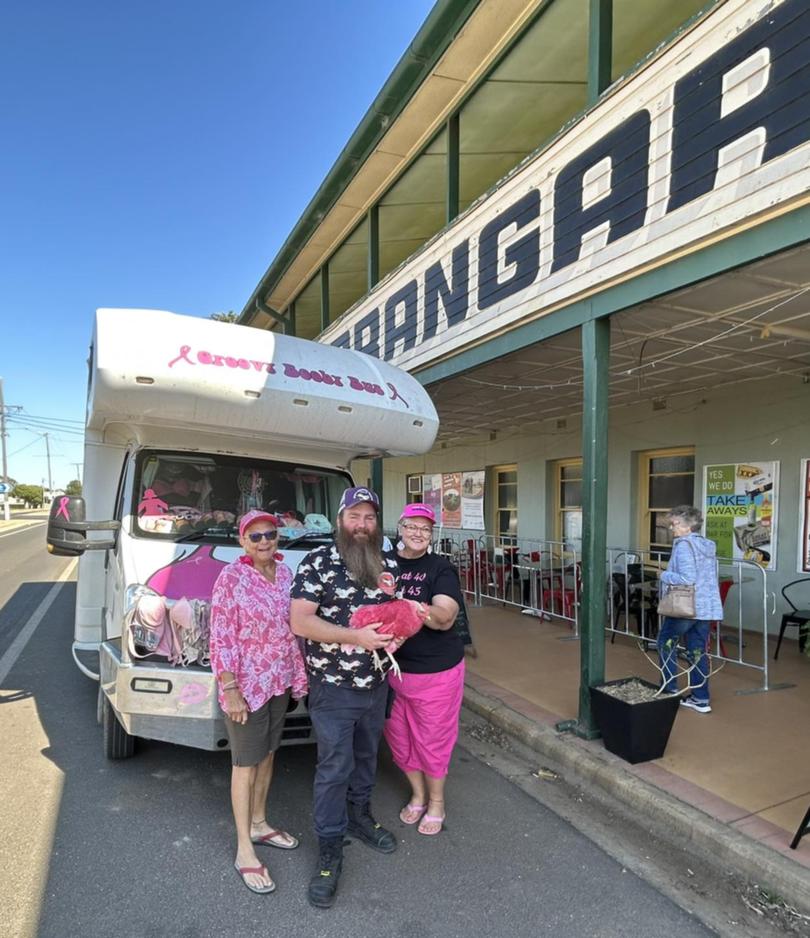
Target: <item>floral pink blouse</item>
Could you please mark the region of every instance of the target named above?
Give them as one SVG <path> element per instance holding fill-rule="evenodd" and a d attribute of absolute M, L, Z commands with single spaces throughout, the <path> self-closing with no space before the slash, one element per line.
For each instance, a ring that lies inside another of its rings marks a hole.
<path fill-rule="evenodd" d="M 212 668 L 217 679 L 224 670 L 233 673 L 249 710 L 256 711 L 271 697 L 281 695 L 290 687 L 295 699 L 307 694 L 307 676 L 298 643 L 290 628 L 290 591 L 292 572 L 284 563 L 277 563 L 275 583 L 271 583 L 253 567 L 252 560 L 244 554 L 237 561 L 226 566 L 217 578 L 212 595 L 210 645 Z M 224 693 L 219 689 L 219 704 L 224 708 Z"/>

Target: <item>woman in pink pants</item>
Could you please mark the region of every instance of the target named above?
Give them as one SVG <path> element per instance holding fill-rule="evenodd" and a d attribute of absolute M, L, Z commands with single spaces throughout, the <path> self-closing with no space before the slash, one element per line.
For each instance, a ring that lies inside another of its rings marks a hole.
<path fill-rule="evenodd" d="M 464 648 L 462 638 L 453 628 L 461 600 L 458 575 L 449 561 L 430 552 L 435 514 L 428 505 L 411 503 L 404 508 L 398 525 L 399 537 L 397 561 L 400 569 L 399 585 L 403 598 L 416 600 L 425 606 L 429 615 L 422 629 L 403 644 L 395 655 L 402 672 L 400 679 L 390 673 L 389 681 L 394 693 L 393 707 L 384 731 L 396 765 L 404 772 L 411 786 L 411 797 L 399 814 L 404 824 L 418 824 L 419 833 L 432 836 L 441 832 L 445 817 L 444 792 L 450 759 L 457 737 L 464 682 Z"/>

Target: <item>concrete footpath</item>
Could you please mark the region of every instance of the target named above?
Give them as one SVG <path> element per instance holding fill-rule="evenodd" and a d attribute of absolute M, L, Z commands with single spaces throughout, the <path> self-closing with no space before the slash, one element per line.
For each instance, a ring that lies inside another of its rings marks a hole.
<path fill-rule="evenodd" d="M 637 774 L 640 767 L 632 765 L 606 751 L 601 741 L 583 740 L 570 733 L 558 733 L 553 726 L 535 718 L 530 704 L 524 708 L 510 695 L 510 705 L 500 699 L 498 687 L 468 671 L 464 702 L 465 707 L 538 754 L 557 764 L 566 774 L 568 781 L 590 790 L 601 800 L 609 800 L 649 826 L 659 836 L 696 853 L 722 876 L 731 868 L 744 880 L 754 883 L 804 915 L 810 915 L 810 870 L 802 857 L 784 855 L 677 797 Z"/>

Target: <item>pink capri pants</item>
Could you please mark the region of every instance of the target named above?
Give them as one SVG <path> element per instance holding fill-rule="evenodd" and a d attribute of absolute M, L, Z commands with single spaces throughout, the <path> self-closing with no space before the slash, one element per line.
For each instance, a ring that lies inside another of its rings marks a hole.
<path fill-rule="evenodd" d="M 391 715 L 384 726 L 384 734 L 392 752 L 395 764 L 404 772 L 421 771 L 430 776 L 439 778 L 447 775 L 451 755 L 458 736 L 460 710 L 463 697 L 465 663 L 463 659 L 459 664 L 445 671 L 433 673 L 402 673 L 401 679 L 390 673 L 389 682 L 395 693 Z"/>

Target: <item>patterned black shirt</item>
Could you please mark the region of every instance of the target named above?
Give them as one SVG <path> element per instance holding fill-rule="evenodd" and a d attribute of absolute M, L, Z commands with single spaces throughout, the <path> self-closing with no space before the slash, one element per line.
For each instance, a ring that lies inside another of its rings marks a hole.
<path fill-rule="evenodd" d="M 333 624 L 346 627 L 353 612 L 361 606 L 382 603 L 394 598 L 381 589 L 362 588 L 350 575 L 334 544 L 313 549 L 299 564 L 291 590 L 291 597 L 318 603 L 318 616 Z M 305 643 L 305 660 L 310 679 L 361 690 L 369 690 L 379 685 L 385 678 L 390 662 L 385 653 L 380 653 L 383 669 L 375 670 L 372 654 L 361 647 L 336 643 L 321 643 L 307 639 Z M 383 552 L 384 570 L 396 581 L 399 571 L 394 552 Z"/>

